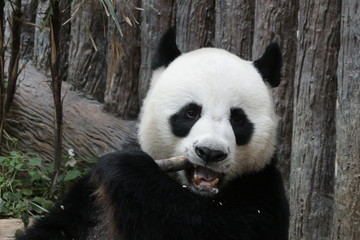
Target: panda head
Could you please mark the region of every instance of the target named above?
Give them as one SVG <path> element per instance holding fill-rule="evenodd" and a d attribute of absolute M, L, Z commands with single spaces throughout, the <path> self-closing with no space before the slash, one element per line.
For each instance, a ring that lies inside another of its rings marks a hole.
<path fill-rule="evenodd" d="M 278 85 L 280 80 L 281 54 L 278 45 L 274 44 L 268 46 L 263 56 L 258 60 L 253 62 L 244 60 L 224 50 L 213 48 L 202 48 L 182 55 L 175 44 L 175 31 L 171 28 L 162 36 L 153 61 L 153 74 L 149 91 L 144 101 L 140 117 L 139 134 L 139 141 L 142 149 L 155 159 L 162 159 L 177 156 L 185 156 L 195 167 L 175 173 L 176 179 L 193 191 L 202 195 L 212 195 L 233 179 L 245 173 L 255 172 L 262 169 L 270 162 L 275 150 L 277 121 L 271 96 L 270 88 Z"/>

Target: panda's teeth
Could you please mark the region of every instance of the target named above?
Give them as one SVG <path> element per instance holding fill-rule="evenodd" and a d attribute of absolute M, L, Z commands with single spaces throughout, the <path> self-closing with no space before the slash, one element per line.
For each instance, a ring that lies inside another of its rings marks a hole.
<path fill-rule="evenodd" d="M 219 178 L 216 178 L 210 181 L 206 181 L 206 180 L 199 178 L 199 177 L 196 173 L 195 171 L 194 176 L 194 181 L 197 186 L 205 186 L 213 188 L 218 184 L 219 180 Z"/>
<path fill-rule="evenodd" d="M 196 185 L 200 185 L 201 181 L 201 180 L 195 172 L 194 176 L 194 180 Z"/>
<path fill-rule="evenodd" d="M 219 181 L 219 178 L 217 178 L 215 179 L 210 182 L 210 186 L 213 187 L 215 187 Z"/>

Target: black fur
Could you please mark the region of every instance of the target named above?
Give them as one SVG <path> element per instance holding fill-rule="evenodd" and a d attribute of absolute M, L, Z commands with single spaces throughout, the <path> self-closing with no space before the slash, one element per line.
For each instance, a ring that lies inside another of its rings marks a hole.
<path fill-rule="evenodd" d="M 98 211 L 93 195 L 94 183 L 105 190 L 105 196 L 101 205 L 108 206 L 113 217 L 110 221 L 118 232 L 112 232 L 117 238 L 106 237 L 100 239 L 151 240 L 196 240 L 200 239 L 215 240 L 287 240 L 289 213 L 280 175 L 272 163 L 261 171 L 240 177 L 230 183 L 213 198 L 202 197 L 191 192 L 172 179 L 158 167 L 152 158 L 140 150 L 129 150 L 107 155 L 99 159 L 88 176 L 75 186 L 62 204 L 65 210 L 57 207 L 28 230 L 26 236 L 18 239 L 25 240 L 41 240 L 45 239 L 62 240 L 81 240 L 86 238 L 96 223 L 91 215 Z"/>
<path fill-rule="evenodd" d="M 17 238 L 17 240 L 67 240 L 74 239 L 78 240 L 86 239 L 87 234 L 90 229 L 95 227 L 97 223 L 95 213 L 99 210 L 92 195 L 94 189 L 91 185 L 88 176 L 79 181 L 70 191 L 64 200 L 56 206 L 44 217 L 36 221 L 34 225 L 27 229 L 25 235 Z"/>
<path fill-rule="evenodd" d="M 171 28 L 170 28 L 164 33 L 159 42 L 156 50 L 152 60 L 151 69 L 154 70 L 160 67 L 166 67 L 175 59 L 179 56 L 181 55 L 181 53 L 176 44 L 176 31 L 174 27 L 173 27 Z"/>
<path fill-rule="evenodd" d="M 276 87 L 280 84 L 281 76 L 282 55 L 278 44 L 276 43 L 272 43 L 266 48 L 265 52 L 261 58 L 255 61 L 254 60 L 254 65 L 259 71 L 264 80 L 265 81 L 269 82 L 269 83 L 272 87 Z"/>
<path fill-rule="evenodd" d="M 221 240 L 246 240 L 283 240 L 287 239 L 288 220 L 289 214 L 280 175 L 272 163 L 260 172 L 240 177 L 229 184 L 217 194 L 215 198 L 202 197 L 189 191 L 173 180 L 157 166 L 152 158 L 139 150 L 110 154 L 101 158 L 96 164 L 92 172 L 105 188 L 111 202 L 111 209 L 114 209 L 114 223 L 124 239 L 133 240 L 147 239 L 152 240 L 182 240 L 214 239 Z"/>
<path fill-rule="evenodd" d="M 239 145 L 246 145 L 250 140 L 254 130 L 254 126 L 252 122 L 249 121 L 243 109 L 239 108 L 233 108 L 232 110 L 231 108 L 230 121 L 231 125 L 233 129 L 236 139 L 236 144 Z"/>
<path fill-rule="evenodd" d="M 189 103 L 184 106 L 176 113 L 170 117 L 169 122 L 172 132 L 175 136 L 182 137 L 186 137 L 190 131 L 193 126 L 201 116 L 201 112 L 202 108 L 201 106 L 195 103 Z"/>

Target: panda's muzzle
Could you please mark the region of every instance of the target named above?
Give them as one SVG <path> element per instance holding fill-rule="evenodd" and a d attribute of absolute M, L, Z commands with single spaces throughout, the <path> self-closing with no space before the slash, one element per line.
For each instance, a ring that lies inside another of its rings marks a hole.
<path fill-rule="evenodd" d="M 196 155 L 200 157 L 201 159 L 207 163 L 214 162 L 218 162 L 223 160 L 226 159 L 227 155 L 227 154 L 222 151 L 218 150 L 211 149 L 207 147 L 203 147 L 197 146 L 196 148 L 195 146 L 195 151 Z"/>
<path fill-rule="evenodd" d="M 189 183 L 192 183 L 195 188 L 201 192 L 216 193 L 218 192 L 218 185 L 222 178 L 223 173 L 216 172 L 206 167 L 194 164 L 190 162 L 187 158 L 182 156 L 174 157 L 168 159 L 164 159 L 156 160 L 155 161 L 162 170 L 166 172 L 175 172 L 185 170 L 189 178 Z"/>

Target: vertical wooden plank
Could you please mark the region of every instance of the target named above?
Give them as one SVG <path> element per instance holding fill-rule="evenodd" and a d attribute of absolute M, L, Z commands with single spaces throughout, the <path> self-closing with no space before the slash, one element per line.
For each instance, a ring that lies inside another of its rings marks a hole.
<path fill-rule="evenodd" d="M 149 87 L 151 75 L 151 63 L 154 52 L 158 42 L 161 36 L 170 26 L 174 25 L 174 0 L 146 0 L 142 2 L 142 6 L 143 10 L 141 13 L 142 18 L 141 25 L 141 64 L 140 68 L 139 89 L 139 96 L 140 102 L 144 98 Z"/>
<path fill-rule="evenodd" d="M 283 57 L 282 80 L 279 86 L 274 89 L 274 96 L 276 107 L 276 111 L 279 117 L 278 142 L 277 148 L 278 154 L 278 166 L 284 179 L 285 188 L 288 193 L 289 187 L 290 163 L 292 144 L 293 99 L 294 87 L 293 82 L 296 64 L 296 38 L 297 24 L 298 4 L 298 0 L 257 0 L 255 10 L 255 22 L 253 52 L 254 59 L 260 58 L 267 46 L 272 42 L 276 42 L 280 45 Z"/>
<path fill-rule="evenodd" d="M 334 163 L 336 146 L 335 123 L 336 88 L 337 88 L 336 72 L 339 43 L 340 17 L 341 3 L 337 0 L 303 0 L 299 6 L 299 21 L 298 26 L 299 36 L 298 40 L 296 68 L 294 87 L 294 125 L 292 144 L 290 183 L 290 204 L 291 208 L 290 231 L 290 239 L 330 239 L 331 229 L 333 210 L 334 178 Z"/>
<path fill-rule="evenodd" d="M 254 31 L 254 19 L 255 1 L 251 0 L 217 0 L 215 6 L 215 38 L 214 43 L 215 47 L 223 48 L 245 59 L 250 60 L 252 59 L 252 47 Z"/>
<path fill-rule="evenodd" d="M 101 102 L 103 102 L 106 83 L 106 70 L 107 28 L 107 22 L 108 20 L 103 10 L 102 4 L 98 1 L 92 0 L 93 1 L 79 2 L 75 2 L 71 4 L 71 9 L 73 17 L 71 21 L 69 52 L 68 60 L 69 64 L 68 69 L 68 80 L 75 90 L 79 90 Z"/>
<path fill-rule="evenodd" d="M 135 1 L 121 2 L 116 2 L 115 5 L 116 13 L 120 23 L 123 36 L 120 36 L 113 20 L 110 20 L 108 26 L 108 31 L 107 64 L 107 75 L 105 97 L 104 98 L 107 110 L 115 113 L 125 119 L 132 119 L 136 118 L 139 111 L 139 100 L 138 96 L 139 74 L 141 58 L 140 37 L 140 28 L 138 24 L 140 20 L 140 11 L 135 8 L 140 6 L 140 0 L 133 0 Z"/>
<path fill-rule="evenodd" d="M 47 15 L 50 5 L 50 1 L 40 1 L 38 4 L 36 17 L 35 19 L 35 23 L 37 26 L 41 26 L 41 28 L 35 28 L 34 41 L 33 60 L 35 67 L 39 70 L 43 71 L 46 75 L 50 75 L 50 62 L 49 58 L 50 54 L 50 41 L 48 37 L 49 35 L 49 27 L 46 23 L 46 19 Z"/>
<path fill-rule="evenodd" d="M 34 41 L 35 27 L 30 23 L 35 23 L 37 4 L 38 6 L 38 0 L 27 0 L 22 4 L 23 10 L 23 21 L 21 39 L 21 56 L 26 59 L 31 57 L 33 53 Z"/>
<path fill-rule="evenodd" d="M 345 0 L 342 3 L 341 31 L 340 36 L 341 44 L 338 61 L 338 69 L 337 73 L 338 79 L 338 104 L 336 114 L 336 135 L 337 139 L 336 146 L 337 151 L 335 181 L 335 207 L 332 231 L 332 240 L 338 240 L 342 239 L 351 240 L 355 240 L 360 239 L 360 130 L 360 30 L 360 5 L 359 1 Z"/>
<path fill-rule="evenodd" d="M 213 46 L 214 34 L 214 28 L 215 15 L 214 11 L 215 7 L 215 0 L 194 1 L 188 0 L 181 1 L 176 1 L 176 16 L 177 36 L 179 48 L 182 52 L 187 52 L 202 47 L 206 47 Z"/>

